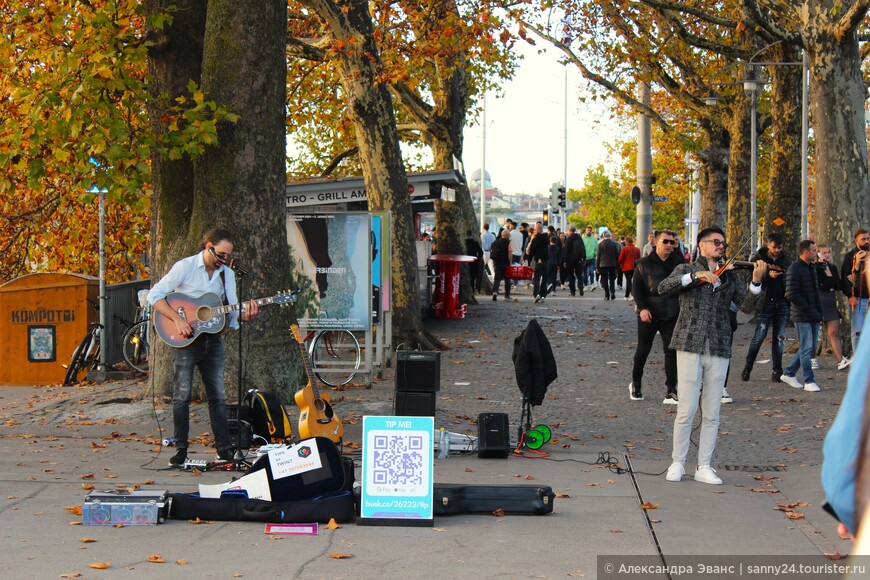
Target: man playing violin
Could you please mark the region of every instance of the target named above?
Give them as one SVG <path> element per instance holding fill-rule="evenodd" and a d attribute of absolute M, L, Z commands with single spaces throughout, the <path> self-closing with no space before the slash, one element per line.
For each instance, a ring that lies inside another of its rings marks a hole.
<path fill-rule="evenodd" d="M 674 425 L 673 462 L 666 474 L 667 481 L 680 481 L 685 473 L 684 465 L 688 452 L 693 420 L 700 404 L 703 416 L 701 423 L 697 470 L 694 477 L 696 481 L 712 484 L 723 484 L 710 464 L 718 435 L 720 406 L 732 347 L 732 336 L 729 313 L 732 302 L 748 313 L 753 309 L 761 294 L 761 282 L 769 266 L 759 259 L 754 265 L 750 290 L 728 262 L 721 264 L 727 247 L 723 231 L 715 226 L 702 229 L 697 238 L 699 258 L 691 264 L 680 264 L 659 284 L 658 291 L 661 296 L 679 294 L 680 309 L 670 346 L 677 351 L 677 412 Z"/>
<path fill-rule="evenodd" d="M 783 237 L 777 233 L 772 233 L 767 236 L 766 247 L 759 250 L 753 257 L 753 261 L 762 260 L 770 264 L 762 282 L 762 296 L 757 303 L 756 312 L 756 330 L 749 347 L 741 377 L 742 381 L 748 381 L 758 354 L 770 328 L 773 332 L 771 345 L 773 381 L 778 383 L 782 372 L 782 360 L 784 348 L 786 323 L 788 318 L 789 306 L 785 296 L 785 272 L 792 263 L 783 251 Z"/>

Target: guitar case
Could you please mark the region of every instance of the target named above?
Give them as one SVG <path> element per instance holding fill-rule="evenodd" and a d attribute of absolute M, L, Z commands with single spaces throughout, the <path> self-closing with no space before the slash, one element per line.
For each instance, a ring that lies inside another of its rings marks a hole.
<path fill-rule="evenodd" d="M 434 516 L 461 514 L 489 514 L 500 509 L 507 515 L 520 514 L 546 515 L 552 512 L 555 496 L 550 486 L 527 484 L 505 485 L 478 485 L 443 483 L 434 483 L 433 503 Z"/>
<path fill-rule="evenodd" d="M 296 447 L 302 449 L 307 441 L 316 441 L 321 463 L 321 468 L 275 480 L 268 456 L 261 456 L 247 473 L 266 469 L 272 501 L 250 499 L 230 494 L 220 498 L 202 498 L 197 494 L 174 493 L 168 516 L 175 519 L 192 519 L 230 521 L 252 521 L 278 523 L 328 522 L 331 517 L 340 522 L 350 522 L 355 520 L 355 499 L 352 491 L 355 478 L 353 460 L 349 457 L 341 455 L 333 442 L 326 438 L 319 437 L 299 442 Z"/>

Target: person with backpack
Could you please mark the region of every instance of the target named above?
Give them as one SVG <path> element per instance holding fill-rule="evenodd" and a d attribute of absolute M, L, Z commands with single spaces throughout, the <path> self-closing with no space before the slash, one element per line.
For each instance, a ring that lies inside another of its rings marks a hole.
<path fill-rule="evenodd" d="M 170 467 L 182 467 L 187 459 L 189 428 L 189 415 L 194 367 L 198 368 L 206 391 L 211 426 L 219 460 L 230 461 L 234 456 L 228 425 L 224 381 L 224 347 L 222 334 L 201 333 L 190 345 L 174 349 L 173 423 L 177 452 L 169 461 Z M 238 304 L 234 271 L 229 266 L 235 245 L 233 235 L 225 229 L 215 228 L 206 233 L 202 240 L 200 252 L 176 262 L 165 276 L 154 285 L 148 293 L 147 300 L 154 310 L 174 323 L 178 335 L 185 338 L 193 336 L 192 326 L 164 299 L 172 292 L 179 292 L 196 299 L 209 292 L 218 295 L 227 304 Z M 241 306 L 241 313 L 233 311 L 228 314 L 230 327 L 239 329 L 239 320 L 252 320 L 258 313 L 257 301 L 250 301 Z"/>
<path fill-rule="evenodd" d="M 570 295 L 575 297 L 578 288 L 581 298 L 584 294 L 587 255 L 585 243 L 577 230 L 576 226 L 572 224 L 568 228 L 569 234 L 566 239 L 565 246 L 565 258 L 564 267 L 566 271 Z"/>

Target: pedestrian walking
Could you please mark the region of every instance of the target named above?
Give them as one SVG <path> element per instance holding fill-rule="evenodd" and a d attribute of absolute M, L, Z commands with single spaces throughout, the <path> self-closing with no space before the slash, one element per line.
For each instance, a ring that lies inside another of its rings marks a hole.
<path fill-rule="evenodd" d="M 605 300 L 610 300 L 615 299 L 615 280 L 619 254 L 621 249 L 618 243 L 612 240 L 612 234 L 608 231 L 603 232 L 603 238 L 598 244 L 596 264 L 596 269 L 598 273 L 605 292 Z"/>
<path fill-rule="evenodd" d="M 841 281 L 842 289 L 848 298 L 850 311 L 851 339 L 852 353 L 856 352 L 863 324 L 866 318 L 868 300 L 870 285 L 864 275 L 866 263 L 865 259 L 870 249 L 870 233 L 864 229 L 858 229 L 854 235 L 855 248 L 845 254 L 841 267 Z"/>
<path fill-rule="evenodd" d="M 849 367 L 851 360 L 843 355 L 843 351 L 839 335 L 839 321 L 842 317 L 837 304 L 836 293 L 841 290 L 839 273 L 832 260 L 831 247 L 827 245 L 818 245 L 819 260 L 817 264 L 817 273 L 819 284 L 819 292 L 822 310 L 823 326 L 827 334 L 834 355 L 838 363 L 837 370 L 843 370 Z"/>
<path fill-rule="evenodd" d="M 549 250 L 549 241 L 543 231 L 542 224 L 537 224 L 529 240 L 525 256 L 527 260 L 532 266 L 534 270 L 533 279 L 533 290 L 534 302 L 539 302 L 545 299 L 547 294 L 547 285 Z"/>
<path fill-rule="evenodd" d="M 800 344 L 799 349 L 788 366 L 784 368 L 779 380 L 795 388 L 801 388 L 809 392 L 816 392 L 821 389 L 816 382 L 811 364 L 818 343 L 819 325 L 822 320 L 822 309 L 819 294 L 819 286 L 815 263 L 818 253 L 814 243 L 810 240 L 802 240 L 798 247 L 799 258 L 789 268 L 786 279 L 786 297 L 790 303 L 790 315 L 795 326 Z M 803 385 L 797 380 L 796 373 L 800 369 L 803 376 Z"/>
<path fill-rule="evenodd" d="M 504 298 L 509 299 L 511 290 L 510 281 L 506 279 L 506 269 L 511 263 L 511 231 L 507 228 L 501 229 L 501 237 L 492 243 L 490 254 L 494 270 L 494 276 L 492 300 L 497 301 L 500 283 L 504 280 L 505 286 L 505 291 Z"/>
<path fill-rule="evenodd" d="M 625 293 L 624 298 L 627 302 L 631 298 L 632 292 L 632 280 L 635 267 L 635 263 L 640 257 L 640 249 L 634 245 L 634 238 L 628 235 L 625 239 L 626 243 L 620 252 L 618 259 L 618 268 L 625 280 Z"/>
<path fill-rule="evenodd" d="M 723 484 L 711 465 L 718 432 L 721 402 L 732 346 L 729 312 L 731 303 L 739 304 L 743 312 L 749 312 L 755 305 L 761 290 L 761 281 L 767 268 L 763 261 L 756 262 L 749 291 L 741 278 L 734 272 L 720 265 L 727 247 L 723 231 L 717 227 L 708 227 L 699 232 L 697 240 L 700 247 L 700 259 L 690 264 L 680 263 L 668 277 L 659 284 L 659 293 L 664 296 L 679 295 L 680 310 L 670 346 L 677 351 L 677 387 L 678 399 L 673 438 L 672 463 L 667 472 L 666 479 L 672 482 L 680 481 L 685 473 L 685 463 L 689 448 L 693 420 L 700 404 L 702 412 L 698 450 L 698 465 L 693 478 L 697 481 L 710 484 Z"/>
<path fill-rule="evenodd" d="M 585 235 L 581 236 L 585 246 L 586 264 L 586 270 L 584 282 L 588 291 L 595 291 L 595 285 L 597 247 L 598 241 L 594 235 L 593 228 L 590 224 L 585 230 Z"/>
<path fill-rule="evenodd" d="M 584 296 L 584 290 L 587 258 L 586 245 L 573 224 L 568 227 L 569 234 L 566 239 L 565 246 L 565 261 L 564 266 L 568 283 L 569 292 L 571 296 L 575 296 L 578 289 L 580 296 Z"/>

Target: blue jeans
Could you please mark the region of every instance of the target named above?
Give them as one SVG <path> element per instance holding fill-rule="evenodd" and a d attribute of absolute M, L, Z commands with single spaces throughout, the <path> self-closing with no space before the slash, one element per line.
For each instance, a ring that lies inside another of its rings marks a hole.
<path fill-rule="evenodd" d="M 215 446 L 220 452 L 233 446 L 229 434 L 225 399 L 224 376 L 224 349 L 221 335 L 202 334 L 191 345 L 175 350 L 174 371 L 173 414 L 176 444 L 180 448 L 187 448 L 189 436 L 189 413 L 194 366 L 198 367 L 205 387 L 208 402 L 211 427 L 215 438 Z"/>
<path fill-rule="evenodd" d="M 850 309 L 851 321 L 851 340 L 853 356 L 856 351 L 862 328 L 866 316 L 868 300 L 867 298 L 856 298 L 856 306 L 854 309 Z"/>
<path fill-rule="evenodd" d="M 773 329 L 771 348 L 773 365 L 772 370 L 776 372 L 782 372 L 782 360 L 785 336 L 784 336 L 789 309 L 788 303 L 784 300 L 781 301 L 769 301 L 764 304 L 763 311 L 756 315 L 756 330 L 749 347 L 746 359 L 746 369 L 752 369 L 760 349 L 768 333 L 769 328 Z"/>
<path fill-rule="evenodd" d="M 819 323 L 813 322 L 795 322 L 795 326 L 797 331 L 800 345 L 798 351 L 788 366 L 783 370 L 783 374 L 791 377 L 795 377 L 799 367 L 802 372 L 804 384 L 814 382 L 814 375 L 811 366 L 811 359 L 814 355 L 818 342 L 818 330 Z"/>
<path fill-rule="evenodd" d="M 590 259 L 587 259 L 586 266 L 584 284 L 588 286 L 593 286 L 595 282 L 595 262 L 594 258 Z"/>

